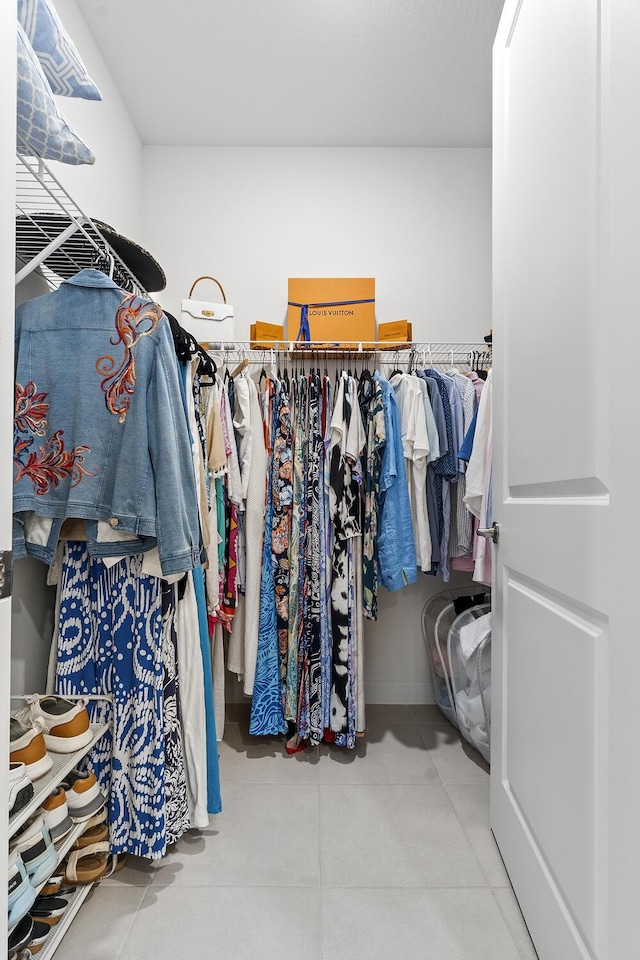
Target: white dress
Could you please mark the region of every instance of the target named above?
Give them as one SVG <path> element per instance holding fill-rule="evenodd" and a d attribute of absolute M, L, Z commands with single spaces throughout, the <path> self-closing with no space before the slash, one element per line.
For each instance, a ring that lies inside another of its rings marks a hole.
<path fill-rule="evenodd" d="M 253 440 L 247 492 L 245 519 L 246 541 L 246 564 L 244 654 L 244 693 L 250 697 L 253 693 L 257 659 L 260 609 L 260 590 L 263 540 L 266 503 L 266 486 L 268 459 L 264 441 L 263 423 L 256 384 L 247 377 L 250 394 L 250 418 Z"/>

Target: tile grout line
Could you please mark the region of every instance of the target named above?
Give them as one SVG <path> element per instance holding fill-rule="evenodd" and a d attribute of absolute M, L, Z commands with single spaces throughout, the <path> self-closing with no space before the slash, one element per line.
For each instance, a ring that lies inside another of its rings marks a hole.
<path fill-rule="evenodd" d="M 442 785 L 446 793 L 452 808 L 477 864 L 483 877 L 485 878 L 487 887 L 494 888 L 479 858 L 476 853 L 475 849 L 454 804 L 448 789 L 448 785 L 443 782 Z M 475 786 L 475 784 L 449 784 L 452 786 Z M 509 887 L 504 889 L 512 889 L 510 882 Z"/>
<path fill-rule="evenodd" d="M 133 889 L 145 889 L 150 892 L 171 888 L 177 890 L 187 889 L 234 890 L 240 887 L 247 889 L 262 889 L 305 890 L 310 891 L 318 889 L 318 883 L 287 884 L 281 883 L 257 882 L 232 884 L 194 883 L 151 884 L 144 888 L 129 886 Z M 444 890 L 453 891 L 462 891 L 471 890 L 486 891 L 491 893 L 503 891 L 514 892 L 508 887 L 489 887 L 485 884 L 437 885 L 417 884 L 406 885 L 392 884 L 351 885 L 333 884 L 321 889 L 350 891 L 355 890 L 388 890 L 411 891 L 415 890 L 434 891 Z M 121 888 L 113 887 L 113 889 L 127 889 Z"/>
<path fill-rule="evenodd" d="M 132 931 L 134 924 L 151 887 L 151 883 L 144 888 L 145 890 L 143 897 L 139 901 L 137 907 L 126 932 L 122 938 L 121 945 L 117 950 L 115 955 L 114 960 L 119 960 L 125 949 L 127 941 Z M 119 889 L 115 886 L 114 884 L 114 889 Z"/>
<path fill-rule="evenodd" d="M 434 764 L 439 782 L 443 788 L 456 818 L 482 876 L 485 878 L 487 887 L 491 889 L 490 880 L 479 858 L 476 853 L 475 849 L 453 802 L 447 784 L 443 781 L 439 771 L 435 763 Z M 430 752 L 420 730 L 420 735 L 426 750 Z M 465 784 L 448 784 L 452 786 L 465 786 Z M 511 884 L 508 889 L 512 889 Z"/>
<path fill-rule="evenodd" d="M 488 890 L 501 918 L 508 936 L 511 940 L 518 954 L 522 959 L 522 954 L 517 944 L 498 901 L 494 894 L 494 887 L 489 883 L 489 879 L 478 857 L 460 817 L 452 800 L 446 785 L 443 781 L 442 785 L 445 791 L 455 815 L 481 873 L 487 882 L 485 889 Z M 499 888 L 502 889 L 509 889 L 513 894 L 513 889 L 510 883 L 509 887 Z"/>

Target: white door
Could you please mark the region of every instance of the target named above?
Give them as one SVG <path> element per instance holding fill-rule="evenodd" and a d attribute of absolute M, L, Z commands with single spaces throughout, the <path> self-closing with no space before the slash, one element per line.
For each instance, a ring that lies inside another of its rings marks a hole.
<path fill-rule="evenodd" d="M 640 955 L 640 730 L 640 578 L 638 509 L 640 382 L 640 8 L 637 0 L 507 0 L 494 49 L 494 466 L 493 513 L 500 526 L 500 542 L 494 549 L 495 607 L 491 814 L 493 830 L 541 960 L 636 960 Z"/>
<path fill-rule="evenodd" d="M 13 407 L 13 355 L 15 194 L 14 190 L 15 176 L 16 34 L 16 13 L 15 2 L 0 3 L 0 563 L 5 551 L 11 551 L 11 527 Z M 2 595 L 7 590 L 0 585 L 0 850 L 6 850 L 8 817 L 7 798 L 9 680 L 10 671 L 11 599 Z M 7 890 L 3 883 L 1 891 L 0 915 L 4 916 Z"/>

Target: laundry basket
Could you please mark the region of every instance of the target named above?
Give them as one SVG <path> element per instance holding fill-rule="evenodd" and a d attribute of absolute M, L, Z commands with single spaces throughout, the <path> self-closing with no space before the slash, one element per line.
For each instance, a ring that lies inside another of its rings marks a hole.
<path fill-rule="evenodd" d="M 459 726 L 451 680 L 451 672 L 448 645 L 448 636 L 453 623 L 462 612 L 476 605 L 490 602 L 490 591 L 465 587 L 458 587 L 445 590 L 430 599 L 425 605 L 422 616 L 422 632 L 430 663 L 432 673 L 437 705 L 448 720 L 457 727 Z"/>
<path fill-rule="evenodd" d="M 490 758 L 490 732 L 491 718 L 490 714 L 491 672 L 491 608 L 489 603 L 482 603 L 472 607 L 458 615 L 450 627 L 447 642 L 447 650 L 452 696 L 458 726 L 465 739 L 477 749 L 488 762 Z"/>

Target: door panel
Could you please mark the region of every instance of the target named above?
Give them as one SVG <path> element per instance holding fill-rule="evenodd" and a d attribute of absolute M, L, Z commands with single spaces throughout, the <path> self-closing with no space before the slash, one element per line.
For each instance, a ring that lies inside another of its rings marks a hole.
<path fill-rule="evenodd" d="M 601 4 L 596 0 L 515 0 L 506 4 L 494 51 L 494 472 L 493 515 L 501 524 L 500 543 L 494 554 L 494 694 L 499 699 L 492 729 L 492 826 L 541 960 L 605 960 L 606 954 L 606 895 L 608 824 L 606 817 L 607 747 L 606 677 L 610 645 L 610 549 L 607 439 L 608 381 L 600 372 L 602 203 L 601 188 Z"/>
<path fill-rule="evenodd" d="M 507 430 L 507 485 L 512 497 L 519 486 L 569 481 L 563 495 L 581 495 L 585 479 L 596 478 L 606 493 L 606 481 L 598 475 L 594 439 L 597 392 L 575 382 L 574 371 L 592 369 L 596 361 L 595 315 L 597 192 L 597 140 L 598 0 L 524 0 L 512 25 L 507 49 L 508 119 L 505 142 L 508 184 L 508 215 L 504 224 L 507 259 L 505 297 L 518 334 L 505 331 L 505 370 L 509 407 L 505 415 L 515 428 Z M 564 429 L 557 429 L 560 402 Z M 528 389 L 521 389 L 523 377 L 528 380 Z M 541 488 L 538 496 L 545 498 L 548 492 Z"/>
<path fill-rule="evenodd" d="M 596 784 L 602 771 L 598 770 L 594 748 L 596 726 L 601 722 L 595 696 L 599 649 L 607 640 L 602 624 L 591 622 L 541 588 L 534 587 L 505 571 L 505 596 L 507 611 L 505 655 L 506 665 L 506 768 L 511 801 L 528 825 L 532 839 L 555 880 L 576 923 L 589 943 L 593 943 L 595 907 L 595 868 L 597 856 L 598 833 Z"/>

